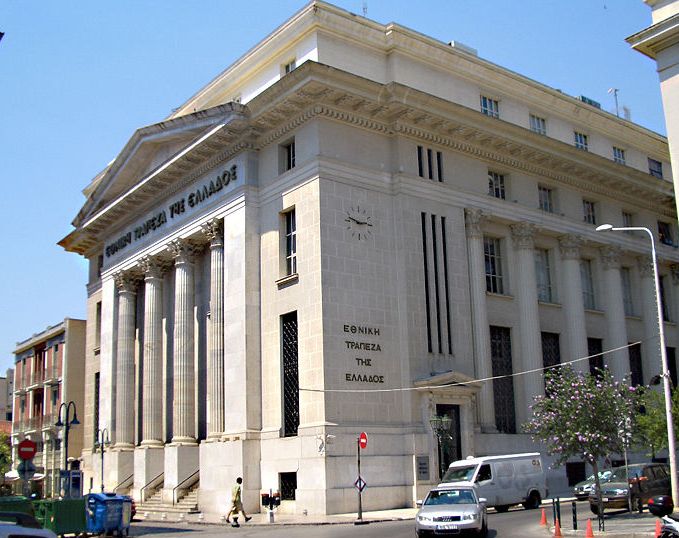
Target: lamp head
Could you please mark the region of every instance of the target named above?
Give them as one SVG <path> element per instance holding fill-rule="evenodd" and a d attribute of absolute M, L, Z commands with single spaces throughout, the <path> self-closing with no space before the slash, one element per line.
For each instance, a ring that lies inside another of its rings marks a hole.
<path fill-rule="evenodd" d="M 70 423 L 70 425 L 79 425 L 80 423 L 77 418 L 74 411 L 74 415 Z"/>
<path fill-rule="evenodd" d="M 600 232 L 601 231 L 608 231 L 613 229 L 613 225 L 609 224 L 602 224 L 596 228 L 596 231 Z"/>
<path fill-rule="evenodd" d="M 64 424 L 61 419 L 61 416 L 59 416 L 58 420 L 55 424 L 56 427 L 63 427 L 64 425 Z"/>

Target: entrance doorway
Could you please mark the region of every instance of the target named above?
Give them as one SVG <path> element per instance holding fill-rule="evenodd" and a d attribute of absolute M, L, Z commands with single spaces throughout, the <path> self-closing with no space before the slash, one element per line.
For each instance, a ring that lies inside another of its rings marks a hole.
<path fill-rule="evenodd" d="M 439 479 L 442 478 L 451 462 L 462 459 L 461 444 L 460 415 L 460 406 L 449 404 L 436 404 L 436 415 L 441 416 L 448 416 L 451 420 L 451 426 L 449 431 L 437 434 L 438 448 L 439 472 Z"/>

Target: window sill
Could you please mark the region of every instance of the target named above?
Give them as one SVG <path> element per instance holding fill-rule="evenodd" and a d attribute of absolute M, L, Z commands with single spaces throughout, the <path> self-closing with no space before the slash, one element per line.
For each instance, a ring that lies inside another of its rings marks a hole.
<path fill-rule="evenodd" d="M 292 285 L 297 283 L 299 279 L 298 273 L 294 273 L 283 277 L 279 279 L 275 282 L 279 289 Z"/>

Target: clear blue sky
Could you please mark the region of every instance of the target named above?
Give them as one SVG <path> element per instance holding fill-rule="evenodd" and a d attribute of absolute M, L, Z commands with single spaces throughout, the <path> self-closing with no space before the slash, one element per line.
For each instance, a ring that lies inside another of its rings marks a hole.
<path fill-rule="evenodd" d="M 84 318 L 86 299 L 86 266 L 81 257 L 64 251 L 55 244 L 72 230 L 70 223 L 84 201 L 81 190 L 118 153 L 136 128 L 163 120 L 174 109 L 304 5 L 302 0 L 252 0 L 245 2 L 206 0 L 109 0 L 87 1 L 4 0 L 0 5 L 0 30 L 6 33 L 0 44 L 0 217 L 1 226 L 0 301 L 0 376 L 12 363 L 16 343 L 67 317 Z M 481 57 L 572 95 L 585 95 L 600 102 L 605 110 L 615 109 L 608 88 L 619 88 L 619 102 L 631 108 L 633 121 L 662 134 L 665 130 L 655 63 L 630 49 L 623 38 L 650 25 L 650 9 L 640 0 L 367 0 L 368 17 L 382 23 L 395 22 L 446 42 L 454 39 L 477 49 Z M 363 0 L 337 0 L 336 5 L 361 15 Z"/>

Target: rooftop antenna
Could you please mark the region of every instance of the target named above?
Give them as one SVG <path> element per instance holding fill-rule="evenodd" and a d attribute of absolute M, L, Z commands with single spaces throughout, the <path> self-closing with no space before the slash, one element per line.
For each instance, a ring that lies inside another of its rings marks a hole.
<path fill-rule="evenodd" d="M 368 6 L 367 1 L 363 1 L 362 6 L 362 12 L 364 17 L 367 17 L 368 11 Z"/>
<path fill-rule="evenodd" d="M 619 111 L 618 96 L 619 89 L 615 88 L 611 88 L 608 90 L 608 94 L 612 94 L 614 95 L 615 103 L 615 107 L 616 117 L 620 117 Z"/>

